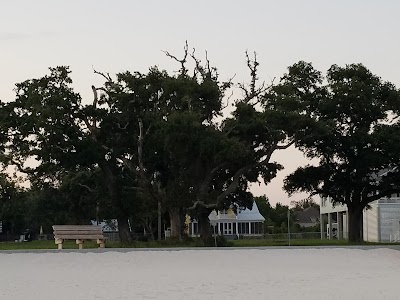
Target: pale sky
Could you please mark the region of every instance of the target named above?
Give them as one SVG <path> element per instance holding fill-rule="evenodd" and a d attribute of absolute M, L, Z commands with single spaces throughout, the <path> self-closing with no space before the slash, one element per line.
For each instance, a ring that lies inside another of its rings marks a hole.
<path fill-rule="evenodd" d="M 14 97 L 13 89 L 15 84 L 24 80 L 45 75 L 49 66 L 69 65 L 73 72 L 74 87 L 87 101 L 91 101 L 91 84 L 99 85 L 102 79 L 93 74 L 92 66 L 99 70 L 114 73 L 127 70 L 144 72 L 152 65 L 171 71 L 179 67 L 163 55 L 162 50 L 166 50 L 177 55 L 181 53 L 185 40 L 200 53 L 207 49 L 212 64 L 218 67 L 222 80 L 236 74 L 235 81 L 244 81 L 248 74 L 243 53 L 247 50 L 257 52 L 260 64 L 260 79 L 270 82 L 274 77 L 280 78 L 288 66 L 300 60 L 312 62 L 316 68 L 324 72 L 333 64 L 362 63 L 384 79 L 400 86 L 400 40 L 400 1 L 390 0 L 373 1 L 369 0 L 342 0 L 330 1 L 318 0 L 268 1 L 206 0 L 200 1 L 180 0 L 147 1 L 109 0 L 14 0 L 2 2 L 0 12 L 0 100 L 11 101 Z M 273 158 L 286 167 L 269 186 L 255 186 L 252 190 L 257 195 L 267 194 L 272 203 L 279 202 L 288 204 L 292 200 L 302 199 L 305 195 L 296 195 L 290 198 L 282 191 L 282 179 L 298 166 L 307 163 L 302 154 L 292 148 L 275 154 Z"/>

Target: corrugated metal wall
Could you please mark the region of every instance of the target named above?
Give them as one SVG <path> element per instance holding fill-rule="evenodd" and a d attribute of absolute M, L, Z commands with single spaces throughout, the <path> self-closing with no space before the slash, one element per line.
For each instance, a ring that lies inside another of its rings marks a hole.
<path fill-rule="evenodd" d="M 375 242 L 380 242 L 379 229 L 378 212 L 379 210 L 376 204 L 371 204 L 371 209 L 367 210 L 364 211 L 363 216 L 363 229 L 364 241 Z"/>
<path fill-rule="evenodd" d="M 390 235 L 395 233 L 396 230 L 400 219 L 400 206 L 399 204 L 389 203 L 381 203 L 379 204 L 380 210 L 380 241 L 383 242 L 389 242 L 390 240 Z"/>

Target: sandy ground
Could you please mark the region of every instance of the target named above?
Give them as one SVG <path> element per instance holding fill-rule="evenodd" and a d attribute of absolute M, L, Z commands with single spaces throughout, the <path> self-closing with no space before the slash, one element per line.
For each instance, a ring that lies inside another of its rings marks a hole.
<path fill-rule="evenodd" d="M 123 253 L 116 252 L 94 253 L 30 253 L 0 254 L 0 299 L 26 300 L 69 299 L 214 299 L 308 299 L 326 300 L 331 299 L 360 299 L 367 300 L 400 299 L 400 251 L 385 249 L 362 250 L 352 249 L 283 249 L 249 250 L 193 250 L 171 251 L 138 251 Z"/>

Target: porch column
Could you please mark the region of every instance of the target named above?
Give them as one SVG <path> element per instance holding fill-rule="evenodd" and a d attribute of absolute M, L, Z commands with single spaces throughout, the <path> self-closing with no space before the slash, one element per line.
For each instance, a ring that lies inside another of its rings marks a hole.
<path fill-rule="evenodd" d="M 221 232 L 221 224 L 222 224 L 224 223 L 217 222 L 218 228 L 218 235 L 222 235 Z"/>
<path fill-rule="evenodd" d="M 341 212 L 337 212 L 337 219 L 338 229 L 338 233 L 337 238 L 339 239 L 343 239 L 343 214 Z"/>
<path fill-rule="evenodd" d="M 239 237 L 238 226 L 238 222 L 236 221 L 235 225 L 236 229 L 236 233 L 238 239 Z"/>
<path fill-rule="evenodd" d="M 249 222 L 249 235 L 253 234 L 251 232 L 251 222 Z"/>
<path fill-rule="evenodd" d="M 332 238 L 332 214 L 330 213 L 326 214 L 328 215 L 328 220 L 329 236 L 329 240 L 333 239 Z"/>
<path fill-rule="evenodd" d="M 324 230 L 324 218 L 325 214 L 320 214 L 320 230 L 321 240 L 324 240 L 326 238 Z"/>

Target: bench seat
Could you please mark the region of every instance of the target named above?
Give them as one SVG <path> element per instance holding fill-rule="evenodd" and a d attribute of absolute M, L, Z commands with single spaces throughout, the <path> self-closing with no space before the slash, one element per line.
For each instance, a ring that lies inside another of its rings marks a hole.
<path fill-rule="evenodd" d="M 104 248 L 106 239 L 103 234 L 101 226 L 89 225 L 53 225 L 53 227 L 55 242 L 58 245 L 58 249 L 62 249 L 64 240 L 76 240 L 76 244 L 78 244 L 80 250 L 83 248 L 83 244 L 85 240 L 96 240 L 100 248 Z"/>

